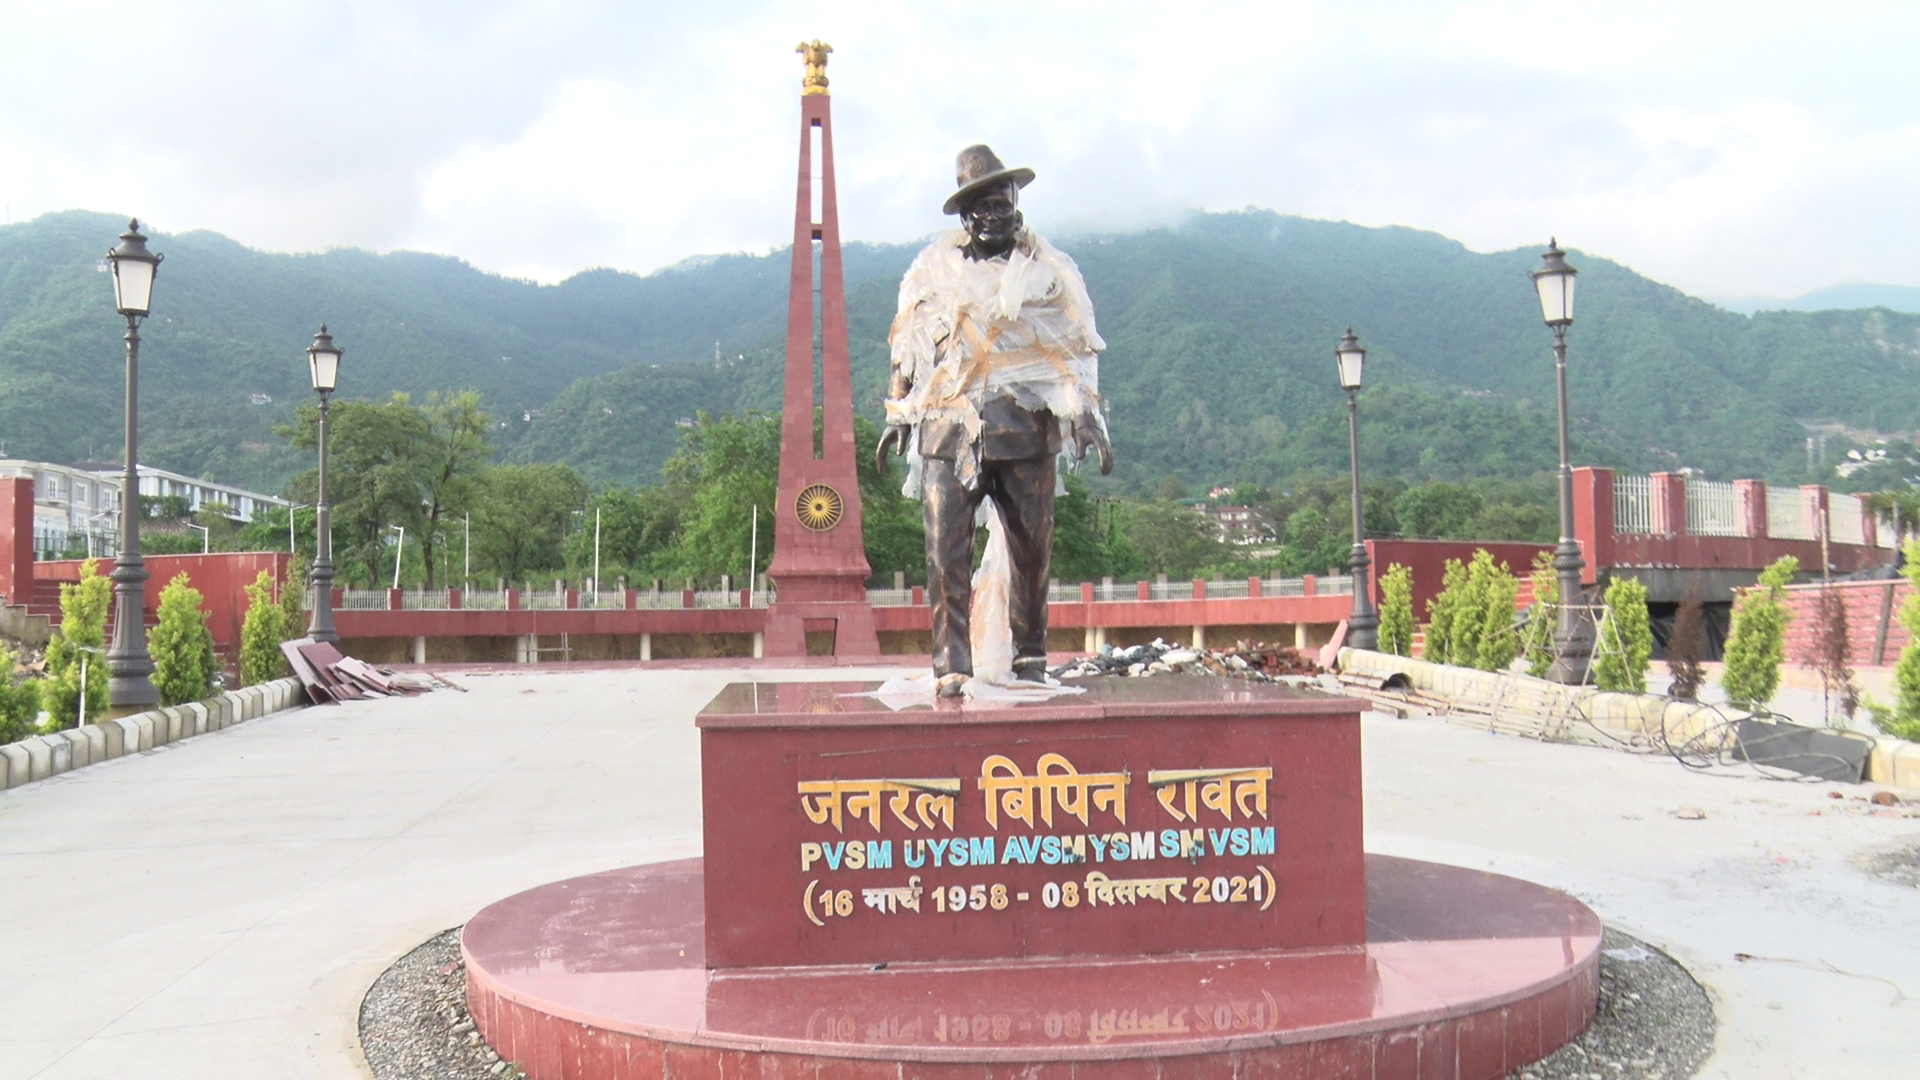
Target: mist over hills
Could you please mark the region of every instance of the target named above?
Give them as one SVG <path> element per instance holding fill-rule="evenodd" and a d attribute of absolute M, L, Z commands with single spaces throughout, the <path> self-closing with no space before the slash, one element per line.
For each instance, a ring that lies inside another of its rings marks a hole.
<path fill-rule="evenodd" d="M 477 388 L 501 422 L 498 441 L 509 459 L 569 461 L 598 483 L 651 483 L 678 439 L 677 421 L 701 410 L 778 409 L 789 263 L 786 251 L 696 259 L 646 276 L 592 269 L 551 287 L 486 274 L 456 259 L 412 253 L 263 254 L 209 232 L 149 233 L 165 256 L 142 352 L 143 461 L 271 490 L 308 463 L 269 432 L 309 397 L 303 350 L 323 319 L 344 346 L 343 397 Z M 1403 228 L 1379 229 L 1251 212 L 1197 215 L 1164 229 L 1055 238 L 1083 268 L 1109 345 L 1101 370 L 1120 462 L 1111 486 L 1147 491 L 1172 474 L 1191 486 L 1222 482 L 1279 483 L 1297 474 L 1345 471 L 1344 398 L 1333 375 L 1332 346 L 1349 323 L 1371 350 L 1362 408 L 1365 469 L 1414 481 L 1486 475 L 1526 478 L 1553 467 L 1552 342 L 1527 281 L 1537 250 L 1478 254 L 1438 234 Z M 1575 252 L 1581 285 L 1569 352 L 1577 460 L 1640 469 L 1693 465 L 1713 476 L 1801 477 L 1806 422 L 1897 434 L 1920 428 L 1920 317 L 1884 309 L 1737 314 L 1688 296 L 1596 255 Z M 72 211 L 0 228 L 0 443 L 10 455 L 65 460 L 118 457 L 122 358 L 109 277 L 96 268 L 124 220 Z M 920 245 L 848 245 L 846 271 L 858 410 L 877 421 L 898 278 Z"/>

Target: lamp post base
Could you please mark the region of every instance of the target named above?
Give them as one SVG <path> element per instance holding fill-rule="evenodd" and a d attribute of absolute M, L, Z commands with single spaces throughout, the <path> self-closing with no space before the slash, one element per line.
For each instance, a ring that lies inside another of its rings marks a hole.
<path fill-rule="evenodd" d="M 109 678 L 109 700 L 113 714 L 120 715 L 145 711 L 158 705 L 159 692 L 148 674 L 134 675 L 114 675 Z"/>

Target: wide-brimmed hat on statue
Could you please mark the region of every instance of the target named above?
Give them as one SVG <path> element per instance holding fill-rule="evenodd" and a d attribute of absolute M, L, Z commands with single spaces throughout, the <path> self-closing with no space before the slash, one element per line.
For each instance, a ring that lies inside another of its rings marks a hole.
<path fill-rule="evenodd" d="M 965 149 L 958 154 L 956 166 L 958 189 L 945 203 L 943 209 L 946 214 L 958 214 L 969 200 L 984 190 L 1009 182 L 1023 188 L 1035 178 L 1034 170 L 1025 167 L 1009 169 L 986 144 L 978 144 Z"/>

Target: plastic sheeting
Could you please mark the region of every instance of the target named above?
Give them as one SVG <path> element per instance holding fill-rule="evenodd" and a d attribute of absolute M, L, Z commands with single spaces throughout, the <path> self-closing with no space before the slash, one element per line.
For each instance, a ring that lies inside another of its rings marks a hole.
<path fill-rule="evenodd" d="M 1098 387 L 1098 351 L 1104 347 L 1082 277 L 1072 260 L 1032 231 L 1024 229 L 1006 260 L 973 260 L 965 256 L 966 230 L 956 229 L 942 234 L 918 256 L 903 280 L 890 339 L 896 387 L 904 378 L 908 392 L 887 404 L 888 425 L 918 425 L 928 420 L 958 422 L 970 436 L 955 466 L 962 486 L 976 490 L 979 482 L 979 444 L 984 403 L 1005 396 L 1031 411 L 1050 410 L 1059 426 L 1059 445 L 1071 451 L 1071 425 L 1088 417 L 1106 433 Z M 987 529 L 987 546 L 981 567 L 975 571 L 970 622 L 975 681 L 996 687 L 1012 684 L 1012 646 L 1008 609 L 1011 566 L 999 511 L 990 498 L 982 501 L 978 523 Z M 921 496 L 924 463 L 916 437 L 905 448 L 910 471 L 902 494 L 915 499 Z"/>
<path fill-rule="evenodd" d="M 902 282 L 898 310 L 890 335 L 893 371 L 909 383 L 906 394 L 887 403 L 888 425 L 917 425 L 929 419 L 957 422 L 970 434 L 969 449 L 956 463 L 956 474 L 969 490 L 978 486 L 978 440 L 982 430 L 981 409 L 986 401 L 1006 395 L 1030 410 L 1050 409 L 1060 427 L 1061 445 L 1069 446 L 1069 425 L 1088 415 L 1106 432 L 1098 389 L 1098 352 L 1103 347 L 1083 280 L 1073 260 L 1027 229 L 1006 260 L 975 260 L 965 257 L 966 231 L 958 229 L 942 234 L 918 256 Z M 908 440 L 909 475 L 902 494 L 919 498 L 923 463 L 916 440 Z"/>

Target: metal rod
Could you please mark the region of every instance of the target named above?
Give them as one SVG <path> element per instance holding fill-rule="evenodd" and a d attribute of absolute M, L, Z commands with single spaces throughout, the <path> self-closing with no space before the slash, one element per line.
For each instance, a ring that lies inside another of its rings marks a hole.
<path fill-rule="evenodd" d="M 155 667 L 148 652 L 144 622 L 144 584 L 149 578 L 140 550 L 139 530 L 141 511 L 138 477 L 138 315 L 126 315 L 126 410 L 121 549 L 110 577 L 114 581 L 115 621 L 112 643 L 108 652 L 110 704 L 117 711 L 137 711 L 158 704 L 158 691 L 150 679 Z"/>
<path fill-rule="evenodd" d="M 335 573 L 331 556 L 330 505 L 328 485 L 329 431 L 329 393 L 321 392 L 318 427 L 318 485 L 316 507 L 316 556 L 309 575 L 313 596 L 308 637 L 337 645 L 340 639 L 334 624 L 331 588 Z"/>
<path fill-rule="evenodd" d="M 1379 619 L 1370 597 L 1370 561 L 1365 544 L 1357 430 L 1357 388 L 1348 388 L 1351 477 L 1351 520 L 1353 542 L 1349 562 L 1353 593 L 1353 608 L 1348 623 L 1346 642 L 1351 648 L 1371 650 L 1377 648 Z"/>
<path fill-rule="evenodd" d="M 1553 325 L 1557 385 L 1559 462 L 1559 540 L 1553 562 L 1559 585 L 1558 621 L 1555 634 L 1555 660 L 1547 675 L 1555 681 L 1567 684 L 1585 683 L 1587 677 L 1592 644 L 1581 619 L 1582 571 L 1585 565 L 1575 532 L 1573 479 L 1569 442 L 1569 409 L 1566 360 L 1566 325 Z"/>

